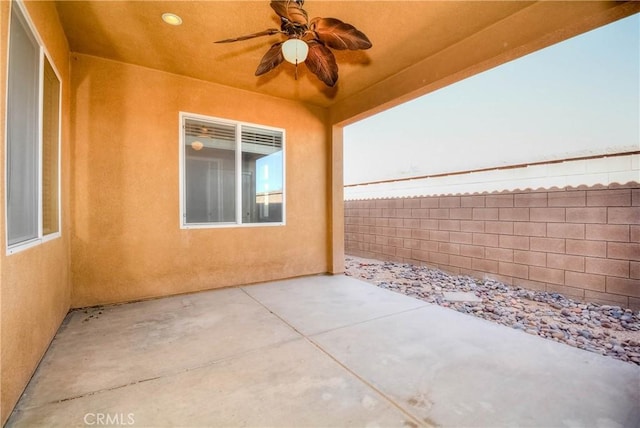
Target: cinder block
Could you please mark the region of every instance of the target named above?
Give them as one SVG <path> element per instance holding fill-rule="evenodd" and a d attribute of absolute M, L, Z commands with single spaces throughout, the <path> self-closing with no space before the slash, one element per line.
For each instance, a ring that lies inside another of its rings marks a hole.
<path fill-rule="evenodd" d="M 556 223 L 547 223 L 547 237 L 556 238 L 585 239 L 585 224 Z"/>
<path fill-rule="evenodd" d="M 396 235 L 397 237 L 406 238 L 410 238 L 412 235 L 412 230 L 407 228 L 397 228 L 396 231 Z"/>
<path fill-rule="evenodd" d="M 376 217 L 375 221 L 375 225 L 377 226 L 384 227 L 388 227 L 389 221 L 389 219 L 388 218 Z"/>
<path fill-rule="evenodd" d="M 585 227 L 585 238 L 589 240 L 599 240 L 608 241 L 627 242 L 630 240 L 630 226 L 625 224 L 620 225 L 602 224 L 587 224 Z"/>
<path fill-rule="evenodd" d="M 504 221 L 529 221 L 530 217 L 530 208 L 499 208 L 499 220 Z"/>
<path fill-rule="evenodd" d="M 473 234 L 469 232 L 451 232 L 450 235 L 450 240 L 452 243 L 471 244 L 472 244 L 473 240 Z"/>
<path fill-rule="evenodd" d="M 514 207 L 514 194 L 499 194 L 497 195 L 487 195 L 485 199 L 485 207 Z"/>
<path fill-rule="evenodd" d="M 394 256 L 396 252 L 396 247 L 389 246 L 383 245 L 382 248 L 382 254 Z"/>
<path fill-rule="evenodd" d="M 420 204 L 420 208 L 425 208 L 430 209 L 439 207 L 439 197 L 424 197 L 426 198 L 422 198 Z"/>
<path fill-rule="evenodd" d="M 437 252 L 438 250 L 438 242 L 429 240 L 430 241 L 420 241 L 420 243 L 419 248 L 422 250 L 432 252 Z"/>
<path fill-rule="evenodd" d="M 403 246 L 403 241 L 405 241 L 401 238 L 395 237 L 393 238 L 389 238 L 388 241 L 388 245 L 391 246 L 398 247 L 402 248 Z"/>
<path fill-rule="evenodd" d="M 601 275 L 591 274 L 587 274 L 579 272 L 567 271 L 565 274 L 565 284 L 569 286 L 597 291 L 601 292 L 605 292 L 605 276 Z"/>
<path fill-rule="evenodd" d="M 403 227 L 406 228 L 419 228 L 420 226 L 420 221 L 419 219 L 411 218 L 404 218 L 403 221 Z"/>
<path fill-rule="evenodd" d="M 388 199 L 379 199 L 375 201 L 375 208 L 387 209 L 392 207 L 392 200 Z"/>
<path fill-rule="evenodd" d="M 566 219 L 565 214 L 565 208 L 538 208 L 534 207 L 529 209 L 529 220 L 532 222 L 565 222 Z"/>
<path fill-rule="evenodd" d="M 411 209 L 416 208 L 420 208 L 420 199 L 418 198 L 406 198 L 405 200 L 404 198 L 403 208 L 407 208 Z"/>
<path fill-rule="evenodd" d="M 459 208 L 461 203 L 460 198 L 459 196 L 448 196 L 444 197 L 440 197 L 439 200 L 439 208 Z"/>
<path fill-rule="evenodd" d="M 520 250 L 514 250 L 513 257 L 513 262 L 520 264 L 538 266 L 542 267 L 546 267 L 547 263 L 547 253 L 545 252 L 524 251 Z M 555 255 L 550 256 L 555 258 Z"/>
<path fill-rule="evenodd" d="M 585 272 L 618 277 L 628 278 L 630 274 L 630 262 L 625 260 L 618 260 L 597 258 L 585 257 Z"/>
<path fill-rule="evenodd" d="M 488 233 L 503 234 L 508 235 L 512 235 L 514 231 L 514 223 L 510 221 L 485 221 L 485 232 Z"/>
<path fill-rule="evenodd" d="M 640 279 L 640 262 L 636 262 L 632 261 L 630 263 L 630 278 L 635 279 Z"/>
<path fill-rule="evenodd" d="M 438 208 L 434 209 L 429 209 L 429 218 L 434 219 L 448 219 L 449 217 L 449 209 L 443 209 Z"/>
<path fill-rule="evenodd" d="M 434 219 L 421 219 L 420 222 L 420 228 L 424 230 L 438 230 L 438 220 Z"/>
<path fill-rule="evenodd" d="M 510 249 L 489 247 L 485 249 L 485 258 L 492 260 L 511 262 L 513 262 L 513 250 Z"/>
<path fill-rule="evenodd" d="M 530 236 L 545 237 L 546 235 L 547 223 L 520 222 L 514 222 L 514 235 Z"/>
<path fill-rule="evenodd" d="M 628 278 L 610 277 L 606 277 L 606 290 L 608 293 L 624 295 L 627 296 L 640 297 L 640 280 L 632 279 Z"/>
<path fill-rule="evenodd" d="M 394 208 L 382 208 L 382 217 L 395 217 L 396 215 L 396 209 Z"/>
<path fill-rule="evenodd" d="M 430 252 L 429 255 L 429 262 L 434 263 L 442 265 L 448 265 L 449 263 L 449 256 L 450 255 L 437 252 Z"/>
<path fill-rule="evenodd" d="M 592 207 L 590 208 L 566 208 L 566 221 L 569 223 L 607 223 L 607 211 L 606 207 Z"/>
<path fill-rule="evenodd" d="M 381 254 L 382 252 L 382 245 L 378 244 L 370 244 L 369 252 L 370 250 L 372 253 L 376 253 Z"/>
<path fill-rule="evenodd" d="M 548 207 L 548 196 L 547 192 L 533 192 L 531 193 L 515 194 L 514 199 L 514 207 Z"/>
<path fill-rule="evenodd" d="M 558 269 L 561 269 L 569 271 L 584 272 L 585 268 L 585 258 L 582 256 L 571 255 L 561 254 L 555 254 L 548 257 L 547 260 L 547 267 Z"/>
<path fill-rule="evenodd" d="M 362 234 L 366 234 L 370 233 L 370 231 L 371 227 L 366 225 L 358 225 L 357 228 L 357 232 Z"/>
<path fill-rule="evenodd" d="M 388 221 L 388 226 L 391 227 L 403 227 L 403 219 L 401 218 L 390 218 Z"/>
<path fill-rule="evenodd" d="M 375 235 L 375 244 L 382 245 L 388 245 L 389 237 L 380 235 Z"/>
<path fill-rule="evenodd" d="M 407 208 L 396 208 L 396 212 L 394 217 L 398 218 L 402 218 L 411 217 L 411 209 Z"/>
<path fill-rule="evenodd" d="M 421 208 L 417 209 L 411 209 L 411 217 L 414 218 L 428 218 L 429 216 L 429 212 L 427 208 Z"/>
<path fill-rule="evenodd" d="M 447 242 L 439 242 L 438 245 L 438 252 L 448 254 L 460 255 L 460 245 L 458 244 L 454 244 Z"/>
<path fill-rule="evenodd" d="M 403 247 L 409 249 L 416 249 L 420 248 L 420 243 L 423 242 L 417 239 L 404 239 L 403 242 Z"/>
<path fill-rule="evenodd" d="M 640 244 L 631 243 L 608 242 L 607 247 L 607 258 L 612 259 L 618 259 L 627 260 L 640 261 Z"/>
<path fill-rule="evenodd" d="M 608 223 L 610 224 L 640 224 L 640 207 L 607 207 Z"/>
<path fill-rule="evenodd" d="M 535 266 L 529 266 L 529 279 L 536 281 L 560 285 L 564 285 L 564 271 L 559 269 L 555 269 Z"/>
<path fill-rule="evenodd" d="M 472 258 L 472 269 L 483 272 L 493 273 L 498 274 L 498 262 L 493 260 L 482 259 L 478 259 Z"/>
<path fill-rule="evenodd" d="M 640 226 L 635 225 L 631 225 L 630 228 L 630 241 L 633 242 L 640 242 Z"/>
<path fill-rule="evenodd" d="M 460 220 L 438 220 L 438 230 L 456 231 L 460 231 Z"/>
<path fill-rule="evenodd" d="M 411 249 L 401 248 L 397 248 L 396 251 L 396 256 L 401 257 L 406 259 L 412 257 L 412 253 Z"/>
<path fill-rule="evenodd" d="M 416 229 L 412 229 L 411 237 L 415 239 L 426 240 L 430 240 L 429 236 L 430 230 Z"/>
<path fill-rule="evenodd" d="M 473 245 L 479 245 L 487 247 L 499 247 L 499 235 L 494 234 L 474 233 L 473 236 Z"/>
<path fill-rule="evenodd" d="M 616 294 L 604 293 L 596 291 L 585 290 L 585 298 L 587 301 L 601 304 L 614 305 L 624 307 L 628 307 L 629 298 L 626 296 L 621 296 Z"/>
<path fill-rule="evenodd" d="M 449 242 L 450 236 L 448 231 L 432 230 L 430 232 L 429 239 L 434 241 Z"/>
<path fill-rule="evenodd" d="M 530 250 L 535 251 L 551 253 L 565 253 L 566 248 L 564 239 L 554 238 L 530 237 Z"/>
<path fill-rule="evenodd" d="M 466 221 L 468 220 L 461 220 L 460 223 L 460 230 L 466 232 L 484 232 L 485 221 L 474 220 Z"/>
<path fill-rule="evenodd" d="M 606 256 L 606 241 L 575 240 L 574 240 L 566 239 L 566 254 L 589 256 L 605 258 Z"/>
<path fill-rule="evenodd" d="M 471 220 L 473 217 L 473 209 L 471 208 L 451 208 L 449 212 L 449 215 L 450 219 L 467 220 Z"/>
<path fill-rule="evenodd" d="M 461 197 L 461 207 L 467 207 L 471 208 L 478 207 L 485 207 L 485 196 L 475 195 L 466 195 Z"/>
<path fill-rule="evenodd" d="M 530 247 L 530 237 L 525 236 L 503 235 L 499 235 L 499 246 L 503 248 L 517 249 L 524 250 L 528 250 Z"/>
<path fill-rule="evenodd" d="M 548 207 L 582 207 L 586 205 L 585 191 L 563 191 L 559 192 L 550 192 L 548 196 Z"/>
<path fill-rule="evenodd" d="M 500 261 L 499 264 L 499 273 L 503 275 L 525 279 L 529 279 L 529 272 L 528 274 L 529 267 L 525 265 L 511 263 Z"/>
<path fill-rule="evenodd" d="M 473 220 L 499 220 L 499 208 L 473 208 Z"/>
<path fill-rule="evenodd" d="M 485 257 L 485 246 L 472 245 L 460 244 L 460 254 L 464 256 L 469 256 L 469 257 L 481 259 Z"/>
<path fill-rule="evenodd" d="M 452 267 L 453 266 L 466 269 L 470 269 L 471 267 L 471 260 L 473 260 L 469 257 L 462 256 L 458 255 L 450 255 L 449 259 L 449 263 Z"/>
<path fill-rule="evenodd" d="M 382 235 L 387 236 L 396 236 L 396 228 L 390 227 L 383 227 L 382 230 Z"/>
<path fill-rule="evenodd" d="M 631 206 L 631 189 L 606 189 L 602 190 L 591 190 L 587 191 L 587 206 L 621 207 L 626 207 Z"/>

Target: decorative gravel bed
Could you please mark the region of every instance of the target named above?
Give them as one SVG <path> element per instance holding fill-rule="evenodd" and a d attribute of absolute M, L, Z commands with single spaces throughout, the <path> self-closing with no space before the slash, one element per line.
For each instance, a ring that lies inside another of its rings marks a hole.
<path fill-rule="evenodd" d="M 535 335 L 634 364 L 640 365 L 640 313 L 617 306 L 577 302 L 559 294 L 512 287 L 491 279 L 482 280 L 464 275 L 450 275 L 442 271 L 421 266 L 346 256 L 346 275 L 361 279 L 383 288 L 402 293 L 432 303 L 514 328 Z M 445 299 L 445 293 L 462 292 L 473 293 L 480 301 L 451 301 Z"/>

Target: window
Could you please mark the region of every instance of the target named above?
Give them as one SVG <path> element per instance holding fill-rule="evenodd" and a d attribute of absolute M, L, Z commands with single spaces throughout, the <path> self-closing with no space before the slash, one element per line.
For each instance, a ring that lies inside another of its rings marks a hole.
<path fill-rule="evenodd" d="M 41 242 L 45 238 L 53 238 L 60 235 L 59 181 L 59 150 L 61 83 L 57 74 L 33 32 L 19 3 L 13 2 L 12 6 L 9 42 L 6 133 L 7 137 L 5 174 L 6 194 L 7 247 L 10 254 Z"/>
<path fill-rule="evenodd" d="M 285 213 L 284 186 L 284 134 L 283 130 L 189 114 L 181 113 L 181 136 L 180 140 L 181 174 L 181 224 L 182 228 L 240 225 L 255 225 L 284 224 Z"/>

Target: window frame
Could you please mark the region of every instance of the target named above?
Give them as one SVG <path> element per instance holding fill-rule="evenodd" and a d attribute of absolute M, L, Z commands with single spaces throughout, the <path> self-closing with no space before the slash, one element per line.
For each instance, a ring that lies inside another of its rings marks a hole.
<path fill-rule="evenodd" d="M 180 111 L 179 116 L 179 217 L 180 229 L 188 230 L 193 229 L 205 229 L 271 227 L 286 226 L 286 133 L 285 129 L 253 123 L 222 118 L 188 112 Z M 186 223 L 186 196 L 185 187 L 186 181 L 185 124 L 186 119 L 190 119 L 235 127 L 235 202 L 236 206 L 235 213 L 235 221 L 228 222 Z M 242 223 L 242 199 L 243 195 L 242 182 L 242 140 L 241 135 L 243 126 L 278 132 L 282 133 L 282 220 L 278 222 L 268 222 Z"/>
<path fill-rule="evenodd" d="M 11 9 L 9 15 L 9 23 L 7 49 L 7 71 L 5 79 L 6 88 L 5 95 L 5 124 L 4 131 L 5 143 L 4 152 L 5 160 L 4 164 L 5 194 L 4 200 L 5 220 L 5 237 L 6 255 L 11 255 L 61 237 L 62 221 L 62 205 L 61 197 L 62 193 L 61 166 L 62 126 L 62 113 L 63 81 L 59 72 L 23 3 L 21 0 L 13 0 L 11 4 Z M 9 223 L 8 218 L 9 204 L 8 191 L 9 177 L 8 158 L 9 143 L 8 139 L 9 119 L 9 67 L 11 43 L 11 17 L 15 12 L 27 34 L 37 44 L 38 58 L 38 82 L 37 121 L 36 125 L 37 145 L 37 165 L 36 169 L 37 195 L 37 232 L 34 238 L 12 244 L 9 244 Z M 57 185 L 55 189 L 57 193 L 57 230 L 48 234 L 43 234 L 43 172 L 44 162 L 43 158 L 44 142 L 44 77 L 45 61 L 47 61 L 59 83 L 58 93 L 57 138 L 57 155 L 55 160 L 57 167 Z"/>

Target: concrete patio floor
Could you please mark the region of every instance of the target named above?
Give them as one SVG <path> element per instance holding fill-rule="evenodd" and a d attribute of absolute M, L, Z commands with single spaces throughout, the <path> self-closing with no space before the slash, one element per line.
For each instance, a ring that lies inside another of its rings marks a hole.
<path fill-rule="evenodd" d="M 146 427 L 173 426 L 272 426 L 276 427 L 409 426 L 435 426 L 636 427 L 640 425 L 640 367 L 560 344 L 385 290 L 345 276 L 315 276 L 72 312 L 66 318 L 8 423 L 8 427 L 112 425 Z"/>

